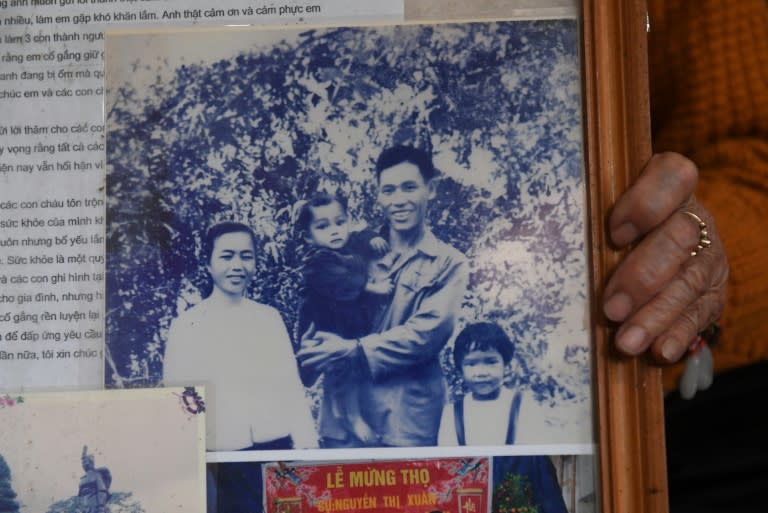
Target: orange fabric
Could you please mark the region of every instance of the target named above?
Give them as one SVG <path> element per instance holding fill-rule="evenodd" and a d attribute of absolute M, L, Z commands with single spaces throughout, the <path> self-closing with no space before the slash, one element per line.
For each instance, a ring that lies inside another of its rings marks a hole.
<path fill-rule="evenodd" d="M 768 359 L 768 2 L 764 0 L 740 0 L 736 2 L 721 0 L 648 0 L 651 27 L 649 53 L 654 151 L 675 151 L 690 157 L 700 168 L 700 184 L 696 194 L 714 214 L 720 234 L 726 246 L 731 268 L 728 302 L 721 323 L 723 329 L 720 344 L 714 348 L 716 370 L 720 371 Z M 665 388 L 674 389 L 683 367 L 679 365 L 665 369 Z"/>

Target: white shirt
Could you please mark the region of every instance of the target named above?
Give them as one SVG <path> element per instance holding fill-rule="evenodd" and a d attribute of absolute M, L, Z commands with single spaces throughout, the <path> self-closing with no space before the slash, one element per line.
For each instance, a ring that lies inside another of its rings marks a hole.
<path fill-rule="evenodd" d="M 466 445 L 484 445 L 489 446 L 506 445 L 506 441 L 511 405 L 515 395 L 515 391 L 502 386 L 498 398 L 491 400 L 475 400 L 470 392 L 463 397 L 464 432 Z M 438 445 L 458 445 L 458 439 L 455 426 L 454 409 L 454 404 L 450 401 L 444 407 L 439 429 L 438 440 Z"/>
<path fill-rule="evenodd" d="M 222 305 L 208 299 L 181 314 L 171 325 L 164 358 L 164 385 L 169 386 L 185 386 L 204 385 L 206 393 L 207 450 L 239 450 L 250 446 L 255 442 L 265 442 L 291 435 L 296 448 L 317 447 L 317 436 L 305 392 L 298 374 L 297 365 L 285 325 L 278 311 L 271 307 L 244 298 L 237 305 Z"/>

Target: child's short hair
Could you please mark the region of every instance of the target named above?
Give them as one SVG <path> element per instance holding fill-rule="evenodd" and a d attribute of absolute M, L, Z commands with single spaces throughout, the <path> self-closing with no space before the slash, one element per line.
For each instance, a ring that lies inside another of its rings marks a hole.
<path fill-rule="evenodd" d="M 250 227 L 242 223 L 226 221 L 214 225 L 208 229 L 202 242 L 202 255 L 205 263 L 210 263 L 215 242 L 220 236 L 229 233 L 245 233 L 250 236 L 254 249 L 256 252 L 257 244 L 255 233 Z"/>
<path fill-rule="evenodd" d="M 477 350 L 485 351 L 490 350 L 497 350 L 502 357 L 504 364 L 508 364 L 511 360 L 514 354 L 514 344 L 506 333 L 501 327 L 494 323 L 488 322 L 471 323 L 464 327 L 455 340 L 453 352 L 454 363 L 457 368 L 460 368 L 465 357 L 470 351 Z"/>
<path fill-rule="evenodd" d="M 301 205 L 297 215 L 295 228 L 300 233 L 304 233 L 309 230 L 309 226 L 312 221 L 312 214 L 311 207 L 319 207 L 331 204 L 335 202 L 339 203 L 344 213 L 348 215 L 347 206 L 347 201 L 345 197 L 339 193 L 333 194 L 322 191 L 317 192 Z"/>

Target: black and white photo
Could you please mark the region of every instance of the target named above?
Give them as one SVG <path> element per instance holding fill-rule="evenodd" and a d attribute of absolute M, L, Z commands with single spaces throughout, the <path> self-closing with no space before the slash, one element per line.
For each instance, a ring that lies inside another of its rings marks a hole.
<path fill-rule="evenodd" d="M 107 251 L 106 386 L 205 385 L 209 397 L 208 450 L 409 447 L 442 445 L 511 446 L 523 444 L 591 444 L 590 363 L 577 21 L 568 18 L 365 27 L 234 29 L 109 34 L 106 39 L 107 187 Z"/>

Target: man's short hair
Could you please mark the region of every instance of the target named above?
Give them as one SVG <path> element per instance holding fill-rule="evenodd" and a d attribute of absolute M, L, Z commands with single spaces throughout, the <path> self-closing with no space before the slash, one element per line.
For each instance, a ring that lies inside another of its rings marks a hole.
<path fill-rule="evenodd" d="M 296 218 L 295 229 L 300 233 L 304 233 L 308 231 L 313 218 L 311 207 L 319 207 L 329 205 L 335 202 L 339 203 L 344 214 L 348 216 L 347 203 L 346 198 L 338 192 L 334 195 L 323 191 L 319 191 L 312 195 L 307 201 L 303 202 L 299 208 Z"/>
<path fill-rule="evenodd" d="M 510 338 L 502 328 L 495 323 L 487 322 L 479 322 L 466 325 L 456 338 L 453 351 L 454 363 L 457 368 L 460 368 L 465 357 L 468 353 L 474 350 L 486 351 L 491 350 L 495 350 L 499 352 L 505 364 L 510 362 L 514 354 L 514 345 Z"/>
<path fill-rule="evenodd" d="M 202 255 L 205 263 L 210 263 L 215 242 L 220 236 L 230 233 L 245 233 L 249 235 L 255 252 L 257 245 L 256 235 L 250 227 L 242 223 L 227 221 L 216 224 L 209 228 L 205 235 L 202 245 Z"/>
<path fill-rule="evenodd" d="M 384 170 L 405 162 L 413 164 L 417 167 L 425 183 L 428 182 L 437 175 L 437 171 L 433 163 L 431 155 L 426 151 L 410 146 L 402 145 L 398 145 L 384 150 L 379 157 L 376 163 L 376 175 L 377 181 L 380 180 L 381 173 Z"/>

